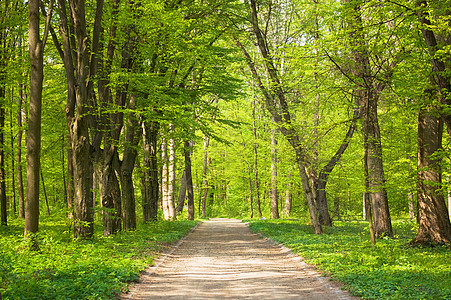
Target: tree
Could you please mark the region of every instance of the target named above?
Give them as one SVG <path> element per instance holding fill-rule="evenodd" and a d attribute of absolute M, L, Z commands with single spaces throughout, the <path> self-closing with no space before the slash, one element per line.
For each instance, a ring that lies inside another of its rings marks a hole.
<path fill-rule="evenodd" d="M 90 117 L 88 113 L 89 97 L 92 90 L 92 85 L 90 81 L 94 78 L 96 70 L 95 66 L 97 50 L 99 49 L 100 25 L 102 17 L 104 0 L 98 0 L 96 4 L 95 19 L 92 34 L 92 40 L 88 35 L 86 15 L 86 2 L 79 0 L 68 0 L 69 8 L 66 7 L 66 1 L 58 0 L 58 8 L 60 24 L 60 34 L 62 38 L 62 48 L 58 51 L 63 61 L 66 74 L 68 93 L 67 92 L 66 120 L 69 131 L 69 139 L 71 147 L 70 156 L 68 163 L 74 189 L 74 232 L 76 237 L 85 238 L 91 238 L 93 234 L 93 196 L 92 192 L 93 182 L 93 165 L 91 157 L 91 148 L 89 132 Z M 55 45 L 59 48 L 59 42 L 54 38 Z"/>
<path fill-rule="evenodd" d="M 158 126 L 158 122 L 153 122 L 146 120 L 142 120 L 142 126 L 143 140 L 142 144 L 143 150 L 143 158 L 142 165 L 143 173 L 141 179 L 141 191 L 143 200 L 143 209 L 144 221 L 149 221 L 156 220 L 157 216 L 159 196 L 159 181 L 158 176 L 157 153 L 157 146 Z"/>
<path fill-rule="evenodd" d="M 41 140 L 41 117 L 43 80 L 44 76 L 43 72 L 44 68 L 43 63 L 44 51 L 44 47 L 48 36 L 49 24 L 53 8 L 53 1 L 50 2 L 43 39 L 40 38 L 40 0 L 29 1 L 29 47 L 31 68 L 30 77 L 30 103 L 28 123 L 27 150 L 27 184 L 25 214 L 25 236 L 38 232 L 39 222 L 39 187 Z"/>
<path fill-rule="evenodd" d="M 385 178 L 383 166 L 382 153 L 381 136 L 377 113 L 378 96 L 385 86 L 385 83 L 374 82 L 370 62 L 370 56 L 365 44 L 365 39 L 360 7 L 357 1 L 345 0 L 345 8 L 347 4 L 349 10 L 347 20 L 350 32 L 349 33 L 352 57 L 354 64 L 352 69 L 356 86 L 355 95 L 359 102 L 360 112 L 360 116 L 363 120 L 362 127 L 364 150 L 364 166 L 369 196 L 371 201 L 375 224 L 374 224 L 376 236 L 380 237 L 385 235 L 389 236 L 393 235 L 389 210 L 387 192 L 384 186 L 385 182 Z"/>
<path fill-rule="evenodd" d="M 417 177 L 419 220 L 419 229 L 416 237 L 410 244 L 419 244 L 425 246 L 436 244 L 447 244 L 451 243 L 451 226 L 443 192 L 440 189 L 442 182 L 439 151 L 441 150 L 442 142 L 443 122 L 437 116 L 437 111 L 432 105 L 428 105 L 419 112 L 418 121 L 418 172 Z M 427 98 L 432 96 L 431 91 L 427 91 Z"/>
<path fill-rule="evenodd" d="M 271 130 L 271 192 L 272 214 L 272 218 L 274 219 L 278 219 L 279 217 L 279 210 L 278 203 L 279 201 L 277 183 L 277 153 L 276 146 L 277 144 L 276 131 L 273 127 Z"/>

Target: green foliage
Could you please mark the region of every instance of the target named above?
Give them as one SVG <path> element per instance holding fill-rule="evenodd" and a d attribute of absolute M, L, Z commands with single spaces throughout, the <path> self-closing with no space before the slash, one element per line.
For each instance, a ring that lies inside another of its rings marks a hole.
<path fill-rule="evenodd" d="M 153 262 L 165 244 L 175 242 L 186 234 L 196 223 L 195 221 L 158 222 L 140 225 L 136 231 L 128 232 L 121 232 L 116 235 L 102 237 L 100 227 L 93 241 L 68 241 L 65 233 L 66 227 L 63 221 L 54 221 L 61 218 L 55 218 L 41 223 L 41 230 L 38 236 L 39 240 L 39 251 L 30 251 L 23 238 L 23 228 L 20 220 L 16 220 L 12 226 L 0 228 L 0 293 L 3 299 L 114 299 L 115 295 L 127 289 L 127 283 L 137 280 L 140 272 Z"/>
<path fill-rule="evenodd" d="M 301 256 L 306 258 L 307 262 L 317 265 L 322 272 L 336 280 L 344 283 L 346 289 L 350 290 L 352 294 L 368 299 L 451 299 L 451 257 L 449 248 L 444 247 L 428 248 L 411 248 L 406 245 L 415 235 L 416 224 L 408 221 L 399 221 L 394 223 L 394 228 L 396 239 L 385 239 L 379 240 L 374 248 L 371 247 L 366 222 L 335 222 L 335 226 L 325 228 L 325 235 L 315 235 L 311 227 L 295 221 L 251 221 L 250 228 L 288 247 Z"/>

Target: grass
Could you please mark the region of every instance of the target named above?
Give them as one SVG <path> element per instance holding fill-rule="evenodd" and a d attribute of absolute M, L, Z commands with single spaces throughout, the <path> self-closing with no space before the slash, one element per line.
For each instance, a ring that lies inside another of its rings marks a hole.
<path fill-rule="evenodd" d="M 321 272 L 344 284 L 344 288 L 350 291 L 354 295 L 367 299 L 451 299 L 451 252 L 448 247 L 425 248 L 411 248 L 407 244 L 415 236 L 416 224 L 408 221 L 398 221 L 394 222 L 395 239 L 379 239 L 374 249 L 371 245 L 366 222 L 335 222 L 333 227 L 325 227 L 325 234 L 319 235 L 314 234 L 311 226 L 301 224 L 296 221 L 278 220 L 262 221 L 250 221 L 250 228 L 255 232 L 259 232 L 277 242 L 283 244 L 299 255 L 305 258 L 307 262 L 316 265 Z"/>
<path fill-rule="evenodd" d="M 67 224 L 55 218 L 41 221 L 39 237 L 39 251 L 30 251 L 23 237 L 23 220 L 13 220 L 8 227 L 0 227 L 0 299 L 7 299 L 114 299 L 118 293 L 127 290 L 128 283 L 137 280 L 141 271 L 151 264 L 163 247 L 169 243 L 173 243 L 185 235 L 197 223 L 193 221 L 158 222 L 146 224 L 139 224 L 137 230 L 129 232 L 123 232 L 107 237 L 102 236 L 101 228 L 97 228 L 95 238 L 91 241 L 74 241 L 70 239 Z"/>

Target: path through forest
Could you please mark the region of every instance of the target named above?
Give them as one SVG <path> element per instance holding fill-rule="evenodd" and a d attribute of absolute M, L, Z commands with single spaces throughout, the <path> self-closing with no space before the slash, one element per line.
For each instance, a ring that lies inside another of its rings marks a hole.
<path fill-rule="evenodd" d="M 123 295 L 120 299 L 323 299 L 358 299 L 339 289 L 339 285 L 318 274 L 313 267 L 303 262 L 301 258 L 293 254 L 286 248 L 275 245 L 255 234 L 241 221 L 232 219 L 212 219 L 201 224 L 175 247 L 168 255 L 164 256 L 142 276 L 140 282 L 135 285 L 127 295 Z"/>

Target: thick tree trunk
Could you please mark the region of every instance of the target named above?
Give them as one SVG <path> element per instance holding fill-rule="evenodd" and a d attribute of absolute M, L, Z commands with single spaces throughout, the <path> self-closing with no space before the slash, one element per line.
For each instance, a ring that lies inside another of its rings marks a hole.
<path fill-rule="evenodd" d="M 152 221 L 157 219 L 159 195 L 159 186 L 157 158 L 157 147 L 158 125 L 157 123 L 144 120 L 142 128 L 143 142 L 143 176 L 141 181 L 143 202 L 143 214 L 145 222 Z"/>
<path fill-rule="evenodd" d="M 440 189 L 442 180 L 440 166 L 440 159 L 433 155 L 441 149 L 443 125 L 442 121 L 436 117 L 436 112 L 429 108 L 420 111 L 418 119 L 418 166 L 417 183 L 418 195 L 419 217 L 419 228 L 416 238 L 410 243 L 426 246 L 436 244 L 451 244 L 451 225 L 443 193 Z"/>
<path fill-rule="evenodd" d="M 431 59 L 431 64 L 433 71 L 434 82 L 438 87 L 438 100 L 446 107 L 451 107 L 451 100 L 449 96 L 451 89 L 449 66 L 445 62 L 441 55 L 436 55 L 437 51 L 441 50 L 443 44 L 439 45 L 437 38 L 433 30 L 434 27 L 431 23 L 431 17 L 429 13 L 430 6 L 426 0 L 418 0 L 416 3 L 417 9 L 415 10 L 417 14 L 419 22 L 422 24 L 421 29 L 425 42 L 428 48 Z M 449 137 L 451 138 L 451 114 L 448 109 L 441 112 L 441 116 L 447 128 Z M 449 40 L 447 45 L 449 47 Z"/>
<path fill-rule="evenodd" d="M 368 90 L 364 96 L 360 97 L 362 105 L 362 125 L 365 156 L 364 154 L 365 168 L 365 177 L 368 182 L 368 191 L 372 207 L 375 233 L 377 237 L 388 236 L 393 236 L 390 213 L 389 212 L 387 193 L 385 187 L 385 177 L 383 167 L 381 139 L 379 126 L 377 116 L 377 99 Z"/>
<path fill-rule="evenodd" d="M 93 219 L 93 195 L 92 191 L 93 183 L 93 167 L 91 155 L 91 146 L 89 142 L 88 122 L 84 117 L 80 116 L 71 121 L 70 130 L 72 154 L 74 193 L 74 231 L 75 237 L 82 238 L 91 238 L 94 232 Z M 85 96 L 79 95 L 77 97 L 83 97 Z"/>
<path fill-rule="evenodd" d="M 117 160 L 117 154 L 114 146 L 105 141 L 105 146 L 103 151 L 102 166 L 100 172 L 100 195 L 102 211 L 103 226 L 104 234 L 105 236 L 116 233 L 116 232 L 121 230 L 122 219 L 121 198 L 121 192 L 117 176 L 113 166 L 114 165 L 113 160 Z"/>
<path fill-rule="evenodd" d="M 31 69 L 30 78 L 30 102 L 28 126 L 27 147 L 27 185 L 25 215 L 25 227 L 24 231 L 26 236 L 38 232 L 39 220 L 39 183 L 40 161 L 41 139 L 41 116 L 42 94 L 43 72 L 43 44 L 40 38 L 40 20 L 39 5 L 40 1 L 36 0 L 31 0 L 29 3 L 29 42 Z"/>
<path fill-rule="evenodd" d="M 187 194 L 188 202 L 188 220 L 194 220 L 195 215 L 194 198 L 194 194 L 192 177 L 191 156 L 192 142 L 185 139 L 184 146 L 185 168 L 185 177 Z"/>
<path fill-rule="evenodd" d="M 384 185 L 385 181 L 383 166 L 380 130 L 378 122 L 377 113 L 378 92 L 382 91 L 385 85 L 382 84 L 376 88 L 374 77 L 371 73 L 370 57 L 365 42 L 364 30 L 359 3 L 353 0 L 342 0 L 345 4 L 349 5 L 353 13 L 346 17 L 346 22 L 350 29 L 349 35 L 350 39 L 351 54 L 354 62 L 352 69 L 352 73 L 357 84 L 355 92 L 360 108 L 360 116 L 362 120 L 362 128 L 364 147 L 364 152 L 365 178 L 371 203 L 374 220 L 374 228 L 377 237 L 388 236 L 393 236 L 391 221 L 388 204 L 387 193 Z"/>
<path fill-rule="evenodd" d="M 302 152 L 300 146 L 292 146 L 295 150 L 298 167 L 300 173 L 301 181 L 305 196 L 306 196 L 309 210 L 310 218 L 313 227 L 316 234 L 322 234 L 322 228 L 319 219 L 318 215 L 319 215 L 315 202 L 313 191 L 311 189 L 308 176 L 305 170 L 305 166 L 304 157 Z"/>
<path fill-rule="evenodd" d="M 84 1 L 74 0 L 69 0 L 70 17 L 67 16 L 66 1 L 58 0 L 60 18 L 60 34 L 62 38 L 63 49 L 59 52 L 62 58 L 66 72 L 68 88 L 66 111 L 66 120 L 68 125 L 71 148 L 71 163 L 73 172 L 74 198 L 74 232 L 76 237 L 85 238 L 91 238 L 93 234 L 93 196 L 92 192 L 93 182 L 93 176 L 92 151 L 89 136 L 89 116 L 86 111 L 89 104 L 88 97 L 92 88 L 92 83 L 88 78 L 95 78 L 96 72 L 95 64 L 97 51 L 99 47 L 100 25 L 103 9 L 103 0 L 97 0 L 97 5 L 95 17 L 95 24 L 91 42 L 88 36 Z M 56 42 L 58 50 L 60 45 Z"/>

